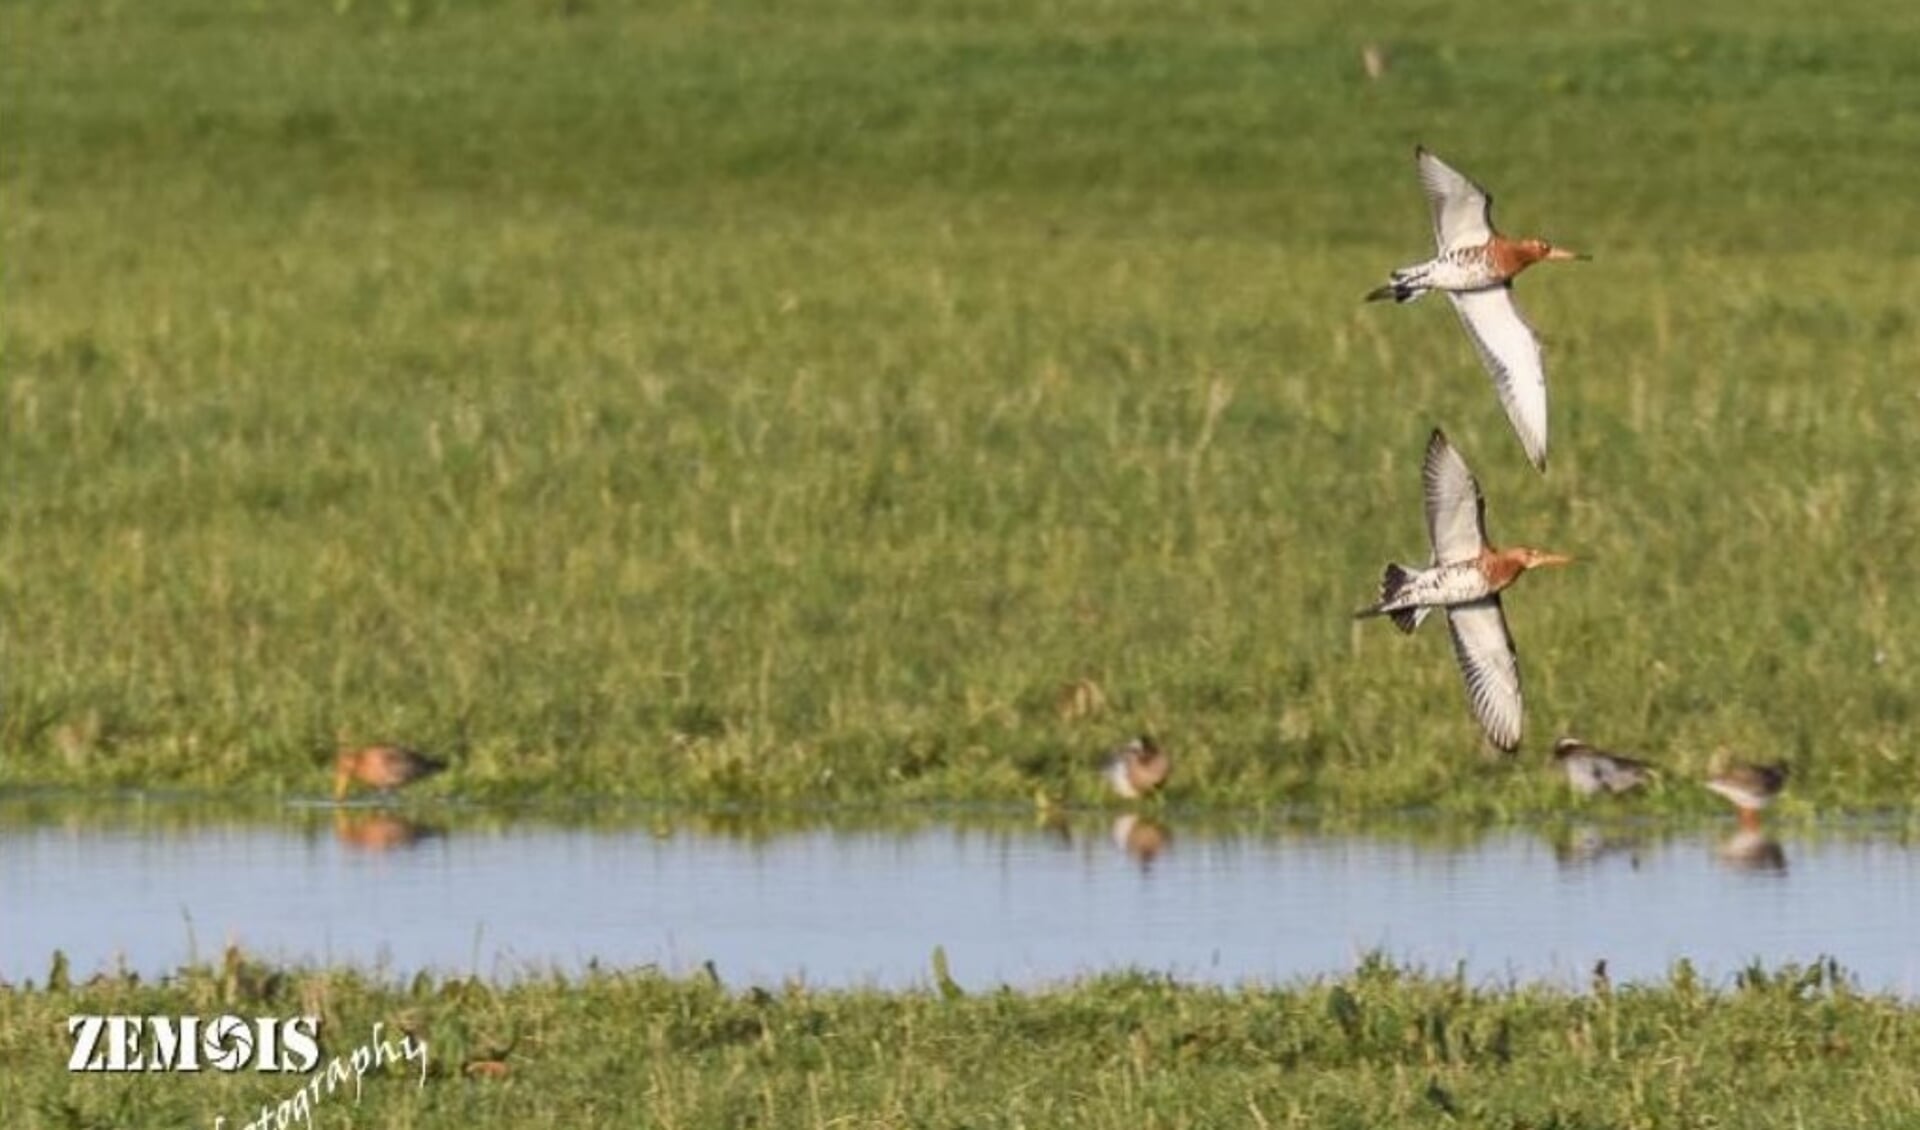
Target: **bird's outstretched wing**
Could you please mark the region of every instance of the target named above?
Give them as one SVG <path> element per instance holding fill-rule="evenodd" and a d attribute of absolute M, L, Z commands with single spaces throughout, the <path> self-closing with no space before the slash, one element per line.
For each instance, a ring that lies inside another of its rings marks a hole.
<path fill-rule="evenodd" d="M 1517 658 L 1498 595 L 1447 608 L 1452 641 L 1465 684 L 1470 706 L 1490 743 L 1510 753 L 1518 747 L 1522 733 L 1523 705 Z"/>
<path fill-rule="evenodd" d="M 1417 165 L 1422 185 L 1429 200 L 1438 251 L 1442 254 L 1464 247 L 1478 247 L 1492 239 L 1492 198 L 1482 187 L 1447 164 L 1424 147 L 1416 148 Z"/>
<path fill-rule="evenodd" d="M 1486 544 L 1484 521 L 1484 501 L 1479 485 L 1462 457 L 1440 429 L 1436 428 L 1431 435 L 1423 463 L 1423 479 L 1425 511 L 1435 564 L 1452 564 L 1478 559 Z"/>
<path fill-rule="evenodd" d="M 1537 469 L 1545 471 L 1548 441 L 1547 389 L 1540 343 L 1514 303 L 1510 283 L 1486 289 L 1447 293 L 1493 381 L 1511 423 L 1529 459 Z"/>

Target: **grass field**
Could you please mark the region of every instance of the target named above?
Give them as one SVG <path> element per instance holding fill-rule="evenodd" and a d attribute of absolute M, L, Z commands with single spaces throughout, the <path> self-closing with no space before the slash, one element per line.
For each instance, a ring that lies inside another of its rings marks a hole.
<path fill-rule="evenodd" d="M 1914 223 L 1920 9 L 1893 3 L 1509 4 L 1493 22 L 1474 6 L 1433 4 L 943 3 L 341 0 L 299 4 L 13 0 L 0 8 L 0 361 L 5 371 L 0 782 L 317 792 L 335 738 L 403 740 L 453 757 L 445 792 L 785 802 L 1090 797 L 1094 751 L 1149 725 L 1177 751 L 1176 798 L 1192 804 L 1537 811 L 1565 803 L 1538 765 L 1564 730 L 1698 774 L 1719 748 L 1795 763 L 1790 813 L 1913 806 L 1920 607 L 1909 590 L 1920 543 L 1920 229 Z M 1387 560 L 1422 556 L 1417 459 L 1436 423 L 1454 435 L 1486 486 L 1494 536 L 1573 552 L 1582 564 L 1524 581 L 1508 603 L 1529 693 L 1527 747 L 1513 766 L 1484 756 L 1442 633 L 1350 622 Z M 1553 458 L 1544 479 L 1528 469 L 1463 335 L 1441 306 L 1363 307 L 1360 294 L 1430 245 L 1410 152 L 1422 140 L 1494 189 L 1504 226 L 1595 253 L 1593 263 L 1539 268 L 1519 289 L 1551 352 Z M 1183 1108 L 1106 1048 L 1085 1063 L 1112 1119 Z M 1351 1103 L 1411 1102 L 1427 1071 L 1360 1059 Z M 1105 708 L 1063 719 L 1059 688 L 1088 679 Z M 1638 1102 L 1668 1102 L 1687 1074 L 1663 1067 Z M 1705 809 L 1710 798 L 1673 788 L 1654 804 Z M 1390 66 L 1369 82 L 1358 57 L 1372 41 Z M 683 999 L 686 986 L 611 988 Z M 1559 1017 L 1588 1005 L 1524 1001 Z"/>
<path fill-rule="evenodd" d="M 644 971 L 498 989 L 459 979 L 392 986 L 346 974 L 266 969 L 231 954 L 226 964 L 194 969 L 160 986 L 121 981 L 0 989 L 0 1053 L 17 1068 L 0 1074 L 0 1099 L 13 1126 L 210 1125 L 221 1114 L 233 1130 L 302 1090 L 306 1077 L 265 1074 L 68 1074 L 65 1017 L 76 1014 L 321 1016 L 321 1056 L 342 1056 L 376 1035 L 425 1041 L 427 1078 L 411 1063 L 369 1077 L 357 1102 L 349 1090 L 311 1102 L 314 1126 L 455 1127 L 459 1126 L 862 1127 L 1413 1127 L 1463 1125 L 1509 1128 L 1920 1127 L 1920 1012 L 1853 991 L 1827 967 L 1748 972 L 1737 986 L 1707 987 L 1682 965 L 1664 985 L 1568 989 L 1484 987 L 1367 962 L 1346 978 L 1282 988 L 1204 989 L 1121 975 L 1030 994 L 728 989 L 705 977 L 679 981 Z"/>

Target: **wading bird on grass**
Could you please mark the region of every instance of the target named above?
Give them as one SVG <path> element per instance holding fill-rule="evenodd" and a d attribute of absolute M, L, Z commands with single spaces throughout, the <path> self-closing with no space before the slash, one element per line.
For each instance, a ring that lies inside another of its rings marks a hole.
<path fill-rule="evenodd" d="M 1498 595 L 1528 569 L 1570 563 L 1570 557 L 1527 547 L 1495 548 L 1487 539 L 1481 490 L 1463 458 L 1437 427 L 1430 437 L 1423 465 L 1425 510 L 1432 553 L 1431 565 L 1421 570 L 1390 563 L 1384 571 L 1378 603 L 1356 613 L 1357 617 L 1387 615 L 1401 631 L 1411 634 L 1432 608 L 1444 608 L 1471 707 L 1489 741 L 1506 752 L 1518 748 L 1522 732 L 1523 706 L 1517 657 Z"/>
<path fill-rule="evenodd" d="M 1709 777 L 1705 784 L 1707 788 L 1731 802 L 1737 809 L 1741 825 L 1747 828 L 1757 828 L 1760 823 L 1759 812 L 1770 805 L 1784 789 L 1789 773 L 1788 768 L 1783 764 L 1761 765 L 1735 762 Z"/>
<path fill-rule="evenodd" d="M 1601 792 L 1619 794 L 1643 787 L 1652 777 L 1652 768 L 1647 763 L 1630 757 L 1601 750 L 1575 738 L 1563 737 L 1554 745 L 1553 758 L 1565 773 L 1573 791 L 1582 796 L 1591 796 Z"/>
<path fill-rule="evenodd" d="M 1392 298 L 1399 304 L 1413 301 L 1431 289 L 1447 293 L 1494 383 L 1512 425 L 1533 465 L 1544 472 L 1548 445 L 1547 389 L 1541 350 L 1534 333 L 1517 308 L 1511 292 L 1512 280 L 1534 262 L 1586 258 L 1537 238 L 1513 240 L 1496 231 L 1492 221 L 1492 198 L 1484 189 L 1421 146 L 1416 151 L 1418 171 L 1431 208 L 1438 254 L 1425 262 L 1391 271 L 1389 283 L 1367 294 L 1368 301 Z"/>
<path fill-rule="evenodd" d="M 355 782 L 386 793 L 447 769 L 446 762 L 403 747 L 391 745 L 375 745 L 342 752 L 335 759 L 333 793 L 336 800 L 344 797 Z"/>
<path fill-rule="evenodd" d="M 1151 795 L 1163 786 L 1171 771 L 1171 757 L 1150 735 L 1142 734 L 1112 752 L 1103 769 L 1103 775 L 1111 789 L 1123 799 L 1140 799 Z"/>

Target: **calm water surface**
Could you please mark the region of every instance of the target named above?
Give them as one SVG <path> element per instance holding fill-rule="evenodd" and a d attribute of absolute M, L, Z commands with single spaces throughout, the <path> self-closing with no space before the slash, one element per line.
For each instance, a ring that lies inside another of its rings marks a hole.
<path fill-rule="evenodd" d="M 1280 982 L 1347 971 L 1369 950 L 1440 971 L 1462 964 L 1472 978 L 1579 982 L 1604 958 L 1616 978 L 1660 977 L 1680 957 L 1721 978 L 1749 964 L 1836 958 L 1868 988 L 1920 996 L 1920 857 L 1897 830 L 1850 827 L 1773 838 L 1736 836 L 1729 825 L 1672 830 L 1616 824 L 1471 832 L 1416 825 L 1341 836 L 1273 826 L 1227 829 L 1089 815 L 1050 830 L 1026 821 L 925 822 L 905 828 L 816 827 L 752 833 L 670 813 L 611 830 L 484 818 L 461 812 L 297 809 L 204 820 L 152 803 L 68 811 L 0 802 L 0 978 L 42 979 L 54 948 L 66 951 L 77 973 L 123 965 L 151 977 L 235 941 L 257 956 L 300 962 L 349 962 L 401 976 L 422 969 L 510 979 L 530 972 L 650 964 L 681 972 L 710 961 L 728 982 L 903 985 L 927 982 L 931 949 L 942 945 L 961 984 L 1030 986 L 1123 967 L 1170 973 L 1184 980 Z"/>

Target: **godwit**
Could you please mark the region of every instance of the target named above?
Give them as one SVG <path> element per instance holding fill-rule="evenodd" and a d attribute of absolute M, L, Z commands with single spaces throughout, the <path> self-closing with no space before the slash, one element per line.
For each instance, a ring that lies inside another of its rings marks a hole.
<path fill-rule="evenodd" d="M 1149 735 L 1143 734 L 1113 751 L 1105 765 L 1103 775 L 1116 794 L 1125 799 L 1139 799 L 1150 795 L 1163 786 L 1170 773 L 1171 765 L 1170 755 Z"/>
<path fill-rule="evenodd" d="M 1640 760 L 1600 750 L 1574 738 L 1562 737 L 1554 746 L 1553 757 L 1562 768 L 1575 792 L 1582 796 L 1590 796 L 1603 791 L 1613 795 L 1643 787 L 1651 779 L 1652 767 Z"/>
<path fill-rule="evenodd" d="M 1536 261 L 1586 258 L 1537 238 L 1514 240 L 1500 234 L 1492 224 L 1492 198 L 1483 188 L 1422 147 L 1415 148 L 1420 179 L 1430 202 L 1438 254 L 1425 262 L 1392 271 L 1389 283 L 1368 293 L 1368 301 L 1392 298 L 1399 303 L 1411 302 L 1430 290 L 1441 290 L 1448 295 L 1490 375 L 1527 456 L 1537 469 L 1545 470 L 1548 430 L 1546 381 L 1539 343 L 1511 297 L 1512 279 Z"/>
<path fill-rule="evenodd" d="M 1759 828 L 1759 811 L 1768 807 L 1784 788 L 1790 772 L 1784 764 L 1762 765 L 1734 762 L 1725 769 L 1710 776 L 1705 783 L 1707 788 L 1731 802 L 1737 809 L 1741 825 L 1747 828 Z"/>
<path fill-rule="evenodd" d="M 1509 753 L 1518 747 L 1522 730 L 1522 695 L 1516 654 L 1498 595 L 1528 569 L 1570 563 L 1571 557 L 1526 547 L 1496 548 L 1488 542 L 1484 524 L 1484 501 L 1478 483 L 1461 456 L 1436 427 L 1427 446 L 1423 467 L 1425 510 L 1433 556 L 1430 567 L 1417 570 L 1390 563 L 1383 574 L 1379 601 L 1355 616 L 1389 615 L 1398 629 L 1411 634 L 1432 607 L 1444 607 L 1471 708 L 1490 742 Z"/>
<path fill-rule="evenodd" d="M 447 763 L 407 748 L 390 745 L 374 745 L 355 750 L 343 751 L 337 757 L 334 770 L 334 798 L 341 799 L 356 782 L 386 793 L 447 769 Z"/>

